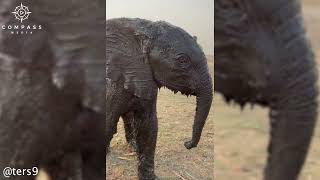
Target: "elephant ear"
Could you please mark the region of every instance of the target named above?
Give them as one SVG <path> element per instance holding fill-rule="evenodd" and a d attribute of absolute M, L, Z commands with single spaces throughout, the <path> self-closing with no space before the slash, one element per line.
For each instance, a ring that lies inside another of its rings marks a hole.
<path fill-rule="evenodd" d="M 155 82 L 153 77 L 153 73 L 149 62 L 151 46 L 152 46 L 152 37 L 148 34 L 137 31 L 136 31 L 135 35 L 139 46 L 140 52 L 136 59 L 132 59 L 134 63 L 130 65 L 129 69 L 125 73 L 125 88 L 127 88 L 131 87 L 134 91 L 134 95 L 139 98 L 149 100 L 153 99 L 155 95 L 157 92 L 157 86 Z M 134 71 L 129 70 L 134 68 Z"/>
<path fill-rule="evenodd" d="M 149 64 L 149 54 L 152 42 L 151 36 L 147 34 L 142 31 L 137 30 L 135 26 L 131 27 L 127 25 L 125 27 L 121 24 L 127 24 L 122 22 L 107 22 L 107 27 L 109 23 L 109 28 L 107 28 L 107 77 L 112 81 L 123 84 L 123 88 L 129 91 L 139 98 L 148 99 L 152 99 L 157 90 L 153 75 L 151 68 Z"/>

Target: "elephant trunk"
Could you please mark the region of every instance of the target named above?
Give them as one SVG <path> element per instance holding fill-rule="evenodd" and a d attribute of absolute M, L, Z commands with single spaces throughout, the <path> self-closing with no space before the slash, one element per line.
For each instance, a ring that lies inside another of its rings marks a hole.
<path fill-rule="evenodd" d="M 317 116 L 317 68 L 312 51 L 307 40 L 302 26 L 302 22 L 298 15 L 293 18 L 299 18 L 294 21 L 289 21 L 283 30 L 292 37 L 286 40 L 288 41 L 283 40 L 286 54 L 281 65 L 281 72 L 275 78 L 284 80 L 279 87 L 279 94 L 271 105 L 270 117 L 271 123 L 271 138 L 268 150 L 269 156 L 264 178 L 266 180 L 296 180 L 304 163 L 313 134 Z M 298 22 L 301 26 L 296 26 Z"/>
<path fill-rule="evenodd" d="M 306 72 L 309 74 L 309 78 L 305 77 L 298 83 L 301 83 L 300 90 L 288 90 L 289 94 L 273 106 L 270 112 L 271 128 L 271 140 L 269 144 L 268 151 L 269 155 L 268 160 L 268 164 L 265 170 L 265 180 L 283 180 L 285 179 L 296 180 L 304 163 L 313 134 L 317 115 L 317 104 L 316 100 L 317 94 L 315 81 L 310 82 L 310 78 L 315 79 L 315 76 L 310 72 Z"/>
<path fill-rule="evenodd" d="M 204 126 L 211 107 L 213 96 L 213 87 L 211 77 L 207 69 L 202 73 L 201 78 L 201 84 L 196 93 L 196 102 L 197 100 L 196 108 L 196 112 L 194 120 L 193 128 L 192 139 L 184 144 L 187 149 L 190 149 L 196 147 L 200 140 L 201 134 Z"/>

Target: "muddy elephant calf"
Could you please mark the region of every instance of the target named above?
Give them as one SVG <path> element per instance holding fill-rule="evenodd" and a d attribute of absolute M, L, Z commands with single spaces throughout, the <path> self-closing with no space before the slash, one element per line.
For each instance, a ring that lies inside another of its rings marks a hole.
<path fill-rule="evenodd" d="M 200 139 L 201 133 L 203 128 L 211 106 L 213 91 L 211 77 L 209 73 L 205 56 L 195 39 L 182 29 L 164 22 L 155 22 L 139 19 L 112 19 L 107 21 L 107 98 L 107 147 L 109 147 L 111 139 L 115 133 L 120 116 L 124 116 L 125 121 L 133 120 L 133 129 L 136 133 L 137 152 L 139 159 L 139 179 L 155 179 L 154 168 L 154 159 L 158 127 L 156 112 L 156 105 L 158 88 L 165 86 L 175 92 L 179 91 L 183 94 L 188 95 L 195 95 L 197 98 L 197 108 L 194 120 L 192 139 L 185 143 L 185 147 L 189 149 L 196 147 Z"/>

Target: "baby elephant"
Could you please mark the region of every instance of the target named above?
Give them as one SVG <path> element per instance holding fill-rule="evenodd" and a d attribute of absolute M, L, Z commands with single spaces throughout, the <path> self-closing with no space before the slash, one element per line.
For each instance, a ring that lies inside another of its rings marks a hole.
<path fill-rule="evenodd" d="M 139 19 L 132 19 L 123 18 L 119 19 L 112 19 L 107 21 L 107 30 L 106 34 L 107 38 L 107 66 L 106 70 L 107 78 L 106 106 L 107 116 L 107 148 L 109 147 L 111 139 L 115 133 L 120 116 L 130 118 L 122 118 L 126 121 L 132 121 L 132 125 L 136 137 L 137 151 L 139 162 L 138 171 L 140 180 L 145 179 L 156 179 L 154 172 L 154 159 L 157 136 L 157 130 L 158 126 L 156 112 L 157 89 L 164 86 L 175 92 L 180 92 L 186 95 L 195 95 L 197 98 L 197 105 L 193 128 L 192 139 L 185 143 L 185 148 L 190 149 L 196 147 L 200 139 L 202 130 L 206 120 L 212 103 L 213 89 L 212 81 L 208 69 L 206 57 L 194 38 L 182 29 L 162 21 L 155 22 Z"/>

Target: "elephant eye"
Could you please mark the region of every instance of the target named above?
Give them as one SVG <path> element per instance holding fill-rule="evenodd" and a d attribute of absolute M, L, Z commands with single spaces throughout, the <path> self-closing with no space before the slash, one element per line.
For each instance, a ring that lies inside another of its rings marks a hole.
<path fill-rule="evenodd" d="M 184 55 L 181 55 L 177 57 L 177 60 L 181 67 L 186 68 L 189 66 L 190 62 L 190 60 L 188 56 Z"/>

